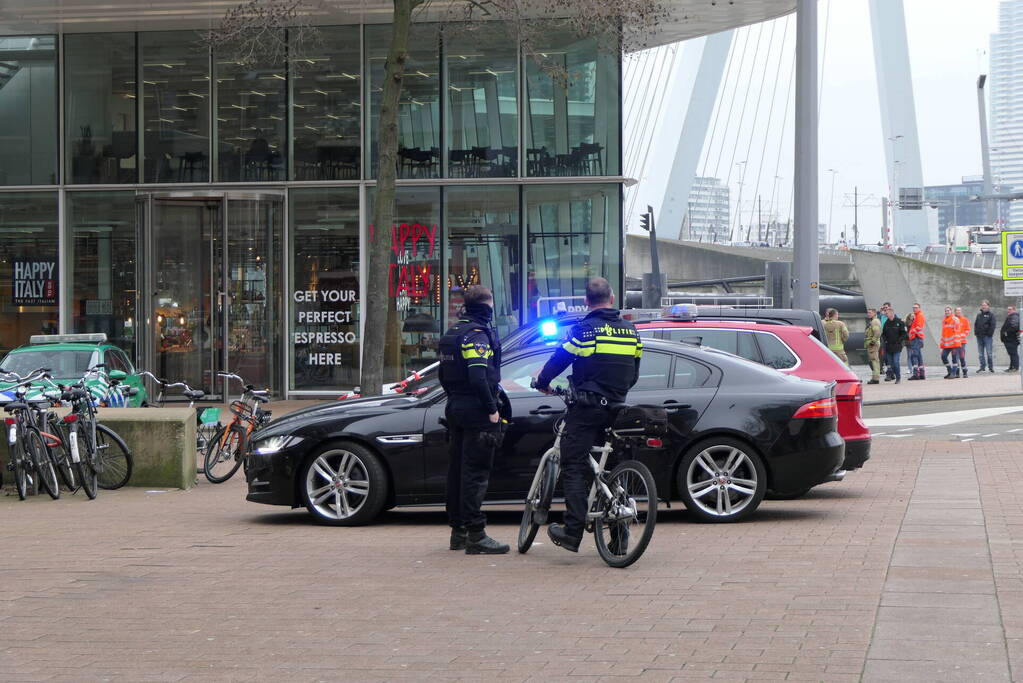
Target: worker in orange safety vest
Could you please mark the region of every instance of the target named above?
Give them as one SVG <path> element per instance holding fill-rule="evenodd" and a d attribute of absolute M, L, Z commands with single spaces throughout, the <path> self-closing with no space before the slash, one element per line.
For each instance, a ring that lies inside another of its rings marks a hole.
<path fill-rule="evenodd" d="M 949 379 L 960 377 L 960 369 L 958 363 L 958 350 L 961 345 L 961 322 L 958 317 L 954 315 L 952 307 L 945 306 L 945 316 L 942 323 L 942 332 L 939 345 L 942 350 L 941 354 L 942 362 L 946 367 L 947 373 L 944 378 Z"/>

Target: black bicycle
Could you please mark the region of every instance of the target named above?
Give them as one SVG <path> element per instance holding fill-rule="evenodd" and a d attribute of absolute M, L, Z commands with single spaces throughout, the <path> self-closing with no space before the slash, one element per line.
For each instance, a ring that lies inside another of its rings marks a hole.
<path fill-rule="evenodd" d="M 607 430 L 604 445 L 592 447 L 589 463 L 595 476 L 589 493 L 586 531 L 594 534 L 598 554 L 611 567 L 624 568 L 638 560 L 650 543 L 656 522 L 658 500 L 654 478 L 647 466 L 637 460 L 630 459 L 620 462 L 609 472 L 606 467 L 610 454 L 617 451 L 629 453 L 635 443 L 663 433 L 667 421 L 662 409 L 643 406 L 628 406 L 624 404 L 616 408 L 615 425 Z M 555 443 L 542 457 L 526 498 L 518 539 L 518 551 L 525 554 L 532 545 L 540 525 L 546 524 L 560 470 L 560 448 L 564 427 L 564 418 L 555 423 Z M 558 409 L 544 406 L 529 412 L 534 415 L 562 415 L 575 399 L 573 392 L 556 387 L 551 393 L 564 400 L 566 408 Z"/>
<path fill-rule="evenodd" d="M 47 373 L 48 369 L 39 369 L 24 378 L 13 373 L 5 373 L 4 380 L 17 382 L 13 388 L 15 399 L 4 405 L 4 410 L 7 414 L 5 421 L 8 432 L 8 443 L 10 456 L 7 466 L 13 473 L 19 498 L 24 501 L 31 492 L 37 493 L 40 486 L 54 499 L 59 499 L 60 492 L 56 469 L 39 430 L 36 425 L 32 406 L 25 398 L 30 386 Z"/>

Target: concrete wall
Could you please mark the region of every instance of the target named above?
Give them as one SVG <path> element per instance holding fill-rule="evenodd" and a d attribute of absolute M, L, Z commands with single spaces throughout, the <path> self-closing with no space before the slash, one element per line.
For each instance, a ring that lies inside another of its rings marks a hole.
<path fill-rule="evenodd" d="M 196 421 L 194 408 L 107 408 L 98 410 L 99 421 L 109 427 L 124 439 L 133 455 L 134 469 L 128 486 L 163 487 L 187 489 L 192 487 L 196 479 Z"/>
<path fill-rule="evenodd" d="M 764 275 L 766 261 L 791 261 L 791 251 L 727 246 L 658 238 L 658 252 L 661 271 L 666 274 L 669 281 L 714 279 L 755 275 Z M 649 240 L 645 235 L 629 235 L 626 240 L 625 271 L 627 276 L 641 278 L 643 273 L 650 271 Z M 841 286 L 855 286 L 856 280 L 854 265 L 850 258 L 821 255 L 821 282 Z"/>
<path fill-rule="evenodd" d="M 940 352 L 937 341 L 940 337 L 945 305 L 960 306 L 972 325 L 982 299 L 988 300 L 995 314 L 999 328 L 1004 320 L 1006 305 L 1017 303 L 1015 298 L 1004 298 L 1002 280 L 998 277 L 968 270 L 944 266 L 893 254 L 853 250 L 853 257 L 867 306 L 878 307 L 885 301 L 890 301 L 899 316 L 904 318 L 911 310 L 913 302 L 919 302 L 926 317 L 924 359 L 928 365 L 940 365 Z M 967 359 L 971 369 L 978 366 L 977 345 L 972 333 L 968 341 Z M 996 335 L 994 347 L 996 365 L 1006 363 L 1007 357 Z"/>

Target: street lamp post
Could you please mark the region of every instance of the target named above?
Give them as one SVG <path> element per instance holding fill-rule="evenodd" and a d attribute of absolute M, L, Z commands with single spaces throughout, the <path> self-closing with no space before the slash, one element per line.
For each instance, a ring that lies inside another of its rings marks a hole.
<path fill-rule="evenodd" d="M 819 162 L 818 137 L 819 133 L 818 88 L 818 44 L 817 37 L 818 23 L 817 0 L 797 0 L 796 35 L 795 164 L 794 188 L 795 210 L 795 234 L 793 242 L 793 306 L 804 310 L 819 311 L 819 244 L 817 229 L 819 207 L 818 186 Z"/>

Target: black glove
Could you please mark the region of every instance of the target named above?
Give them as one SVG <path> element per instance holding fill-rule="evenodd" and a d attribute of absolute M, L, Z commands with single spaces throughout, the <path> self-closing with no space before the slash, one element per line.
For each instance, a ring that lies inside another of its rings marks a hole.
<path fill-rule="evenodd" d="M 481 447 L 489 449 L 489 448 L 498 449 L 502 446 L 508 423 L 503 420 L 499 420 L 499 422 L 490 424 L 487 428 L 480 431 L 478 437 L 478 441 Z"/>

